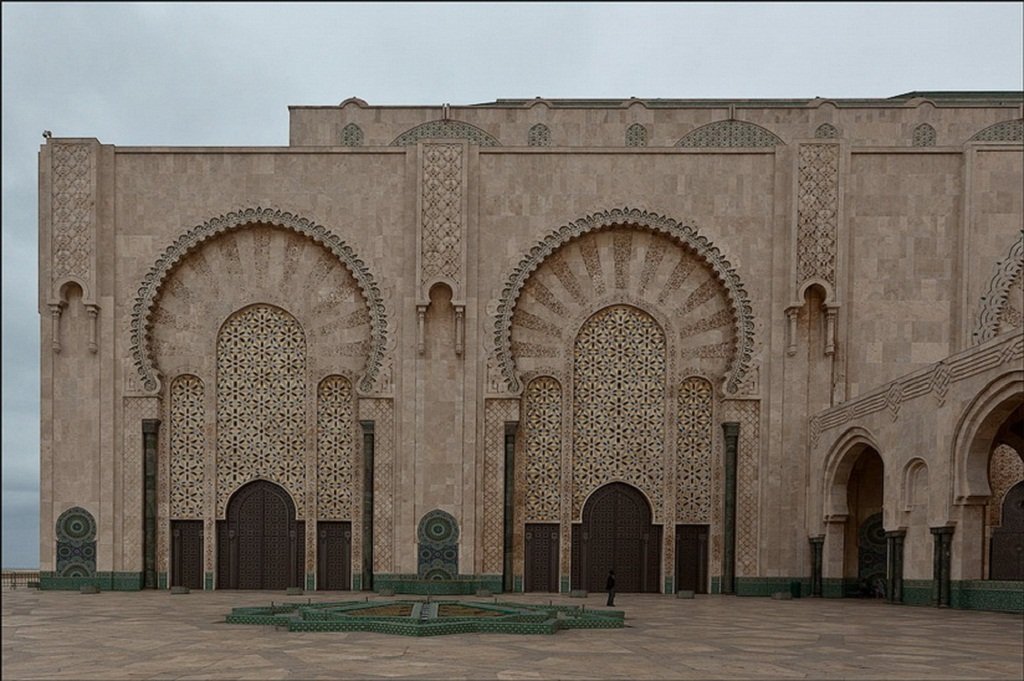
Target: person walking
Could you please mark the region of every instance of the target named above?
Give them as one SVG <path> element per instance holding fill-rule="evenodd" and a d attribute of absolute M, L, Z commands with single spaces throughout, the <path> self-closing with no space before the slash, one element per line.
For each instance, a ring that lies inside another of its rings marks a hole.
<path fill-rule="evenodd" d="M 610 569 L 608 575 L 606 582 L 607 600 L 607 606 L 614 606 L 615 588 L 616 581 L 615 578 L 614 570 Z"/>

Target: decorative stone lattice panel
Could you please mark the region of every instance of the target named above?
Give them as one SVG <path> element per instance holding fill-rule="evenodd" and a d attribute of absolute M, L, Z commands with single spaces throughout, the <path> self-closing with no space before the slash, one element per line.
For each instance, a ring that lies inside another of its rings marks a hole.
<path fill-rule="evenodd" d="M 912 143 L 913 147 L 930 147 L 935 146 L 937 137 L 934 127 L 927 123 L 923 123 L 914 128 Z"/>
<path fill-rule="evenodd" d="M 638 123 L 628 126 L 625 136 L 625 146 L 630 147 L 646 147 L 648 135 L 646 127 Z"/>
<path fill-rule="evenodd" d="M 465 122 L 450 120 L 435 120 L 415 127 L 398 136 L 391 144 L 391 146 L 406 146 L 413 145 L 424 139 L 464 139 L 472 143 L 487 147 L 500 146 L 500 142 L 494 137 L 485 131 Z"/>
<path fill-rule="evenodd" d="M 306 517 L 305 493 L 306 413 L 306 345 L 303 330 L 295 319 L 281 309 L 265 305 L 254 305 L 235 314 L 223 325 L 217 344 L 217 515 L 223 519 L 229 496 L 242 485 L 256 479 L 265 479 L 279 484 L 291 494 L 299 520 Z"/>
<path fill-rule="evenodd" d="M 181 375 L 172 382 L 170 393 L 170 519 L 202 519 L 204 515 L 204 506 L 206 454 L 204 384 L 198 377 L 191 375 Z"/>
<path fill-rule="evenodd" d="M 504 522 L 505 424 L 518 420 L 516 400 L 486 400 L 485 407 L 484 475 L 482 504 L 483 520 L 483 573 L 488 574 L 500 574 L 503 570 L 504 538 Z"/>
<path fill-rule="evenodd" d="M 317 404 L 317 486 L 318 520 L 352 520 L 353 490 L 353 474 L 355 427 L 352 384 L 343 376 L 331 376 L 324 379 L 318 387 Z"/>
<path fill-rule="evenodd" d="M 839 146 L 835 144 L 804 144 L 799 146 L 798 175 L 797 274 L 797 287 L 809 280 L 818 279 L 835 286 L 836 253 L 838 210 L 838 182 Z"/>
<path fill-rule="evenodd" d="M 737 463 L 736 556 L 736 576 L 756 576 L 758 567 L 758 527 L 760 448 L 760 404 L 756 401 L 733 402 L 730 411 L 732 415 L 731 419 L 740 422 Z"/>
<path fill-rule="evenodd" d="M 351 147 L 358 147 L 363 146 L 364 136 L 362 129 L 354 123 L 347 123 L 342 130 L 342 137 L 341 142 L 342 146 Z"/>
<path fill-rule="evenodd" d="M 991 490 L 991 496 L 986 506 L 986 524 L 991 527 L 1000 526 L 1002 521 L 1002 510 L 1004 496 L 1008 490 L 1024 479 L 1024 461 L 1015 449 L 1005 444 L 996 447 L 992 452 L 989 463 L 989 479 Z"/>
<path fill-rule="evenodd" d="M 239 291 L 262 300 L 279 300 L 288 305 L 309 305 L 311 340 L 330 337 L 331 343 L 321 343 L 311 355 L 317 361 L 360 374 L 359 389 L 369 392 L 374 391 L 387 340 L 387 319 L 379 288 L 365 264 L 344 241 L 324 227 L 299 216 L 276 209 L 252 208 L 220 216 L 190 229 L 166 249 L 143 280 L 132 307 L 129 330 L 131 356 L 144 391 L 156 394 L 161 386 L 157 360 L 166 361 L 168 352 L 189 362 L 196 357 L 205 357 L 214 336 L 195 333 L 204 320 L 224 319 L 231 310 L 222 310 Z"/>
<path fill-rule="evenodd" d="M 158 399 L 154 397 L 127 397 L 123 399 L 122 432 L 122 494 L 121 523 L 122 565 L 124 571 L 141 572 L 143 568 L 142 545 L 143 513 L 144 449 L 142 420 L 159 419 L 160 407 Z"/>
<path fill-rule="evenodd" d="M 737 394 L 753 364 L 754 322 L 751 305 L 739 277 L 717 249 L 691 227 L 641 210 L 627 208 L 599 213 L 557 229 L 533 247 L 513 271 L 502 290 L 495 313 L 494 330 L 495 359 L 508 392 L 517 392 L 521 385 L 518 373 L 541 372 L 554 361 L 571 362 L 571 340 L 551 331 L 564 328 L 567 319 L 582 320 L 608 302 L 598 291 L 607 291 L 615 282 L 614 257 L 602 257 L 587 267 L 587 240 L 596 239 L 594 251 L 612 256 L 615 251 L 615 232 L 630 231 L 630 239 L 619 241 L 630 249 L 623 262 L 620 278 L 625 287 L 614 292 L 616 299 L 663 311 L 680 327 L 679 348 L 696 358 L 691 364 L 707 377 L 724 377 L 725 394 Z M 518 322 L 524 312 L 551 324 L 529 328 Z M 730 310 L 730 315 L 719 315 L 721 310 Z"/>
<path fill-rule="evenodd" d="M 839 137 L 839 130 L 834 126 L 828 123 L 823 123 L 815 130 L 815 138 L 824 139 L 834 139 Z"/>
<path fill-rule="evenodd" d="M 630 483 L 642 490 L 652 502 L 656 519 L 663 517 L 664 470 L 663 465 L 666 380 L 666 341 L 664 333 L 653 318 L 635 307 L 620 305 L 601 310 L 584 324 L 577 337 L 574 348 L 573 451 L 573 518 L 580 521 L 586 497 L 603 484 L 618 480 Z"/>
<path fill-rule="evenodd" d="M 53 143 L 51 150 L 52 183 L 51 187 L 52 277 L 56 280 L 71 276 L 89 281 L 93 251 L 93 212 L 95 201 L 93 175 L 93 145 L 80 143 Z"/>
<path fill-rule="evenodd" d="M 547 125 L 540 123 L 531 126 L 528 132 L 528 146 L 535 147 L 546 147 L 551 146 L 551 132 Z"/>
<path fill-rule="evenodd" d="M 560 383 L 551 377 L 540 377 L 530 382 L 525 393 L 526 412 L 525 417 L 525 522 L 559 522 L 562 455 L 562 393 Z"/>
<path fill-rule="evenodd" d="M 692 377 L 683 381 L 678 394 L 678 416 L 676 482 L 677 486 L 676 501 L 676 522 L 690 524 L 706 524 L 711 522 L 712 448 L 712 431 L 713 427 L 712 412 L 713 389 L 710 381 L 697 377 Z"/>
<path fill-rule="evenodd" d="M 361 400 L 360 414 L 362 419 L 374 421 L 374 458 L 373 487 L 374 491 L 373 528 L 373 564 L 375 573 L 391 573 L 394 569 L 394 481 L 395 459 L 394 408 L 391 400 L 382 399 Z"/>
<path fill-rule="evenodd" d="M 991 279 L 986 293 L 983 297 L 972 337 L 975 343 L 984 342 L 1003 332 L 1020 328 L 1024 322 L 1024 258 L 1024 230 L 1022 230 L 1016 241 L 1012 244 L 1006 258 L 996 263 L 995 273 Z"/>
<path fill-rule="evenodd" d="M 692 131 L 678 141 L 675 146 L 697 148 L 772 147 L 783 144 L 782 140 L 769 130 L 748 122 L 733 120 L 727 120 L 710 123 Z"/>
<path fill-rule="evenodd" d="M 420 283 L 427 288 L 440 278 L 448 279 L 459 286 L 462 281 L 463 237 L 463 217 L 462 212 L 464 147 L 459 144 L 428 144 L 423 147 L 422 172 L 421 240 Z M 424 290 L 424 297 L 429 292 Z"/>
<path fill-rule="evenodd" d="M 1018 119 L 1016 120 L 1004 121 L 988 127 L 977 133 L 972 137 L 970 141 L 1000 142 L 1006 142 L 1017 143 L 1024 142 L 1024 119 Z"/>
<path fill-rule="evenodd" d="M 93 577 L 96 573 L 96 523 L 94 517 L 85 509 L 77 506 L 65 510 L 59 517 L 56 523 L 56 576 L 61 577 Z"/>

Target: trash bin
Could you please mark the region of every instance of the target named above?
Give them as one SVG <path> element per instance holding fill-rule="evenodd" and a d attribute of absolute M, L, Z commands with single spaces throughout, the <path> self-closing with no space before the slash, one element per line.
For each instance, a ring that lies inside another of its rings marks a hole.
<path fill-rule="evenodd" d="M 798 581 L 791 581 L 789 584 L 790 589 L 790 593 L 793 598 L 799 598 L 801 595 L 801 583 Z"/>

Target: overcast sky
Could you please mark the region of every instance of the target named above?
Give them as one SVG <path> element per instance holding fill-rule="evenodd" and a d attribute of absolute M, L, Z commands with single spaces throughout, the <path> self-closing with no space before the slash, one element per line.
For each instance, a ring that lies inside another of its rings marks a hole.
<path fill-rule="evenodd" d="M 886 97 L 914 90 L 1022 90 L 1022 3 L 806 4 L 536 4 L 120 5 L 2 4 L 2 343 L 3 567 L 38 567 L 39 443 L 39 318 L 37 308 L 37 153 L 44 128 L 58 137 L 92 137 L 115 145 L 287 145 L 289 104 L 336 104 L 353 95 L 373 104 L 462 104 L 540 96 L 551 98 L 811 98 Z"/>

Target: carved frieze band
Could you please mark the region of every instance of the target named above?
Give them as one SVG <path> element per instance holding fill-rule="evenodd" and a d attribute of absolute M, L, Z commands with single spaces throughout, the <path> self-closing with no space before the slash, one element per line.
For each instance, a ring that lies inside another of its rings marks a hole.
<path fill-rule="evenodd" d="M 358 387 L 365 392 L 372 392 L 381 364 L 388 332 L 386 314 L 379 287 L 363 261 L 357 257 L 351 247 L 324 227 L 309 220 L 285 211 L 257 207 L 229 213 L 212 219 L 187 231 L 162 253 L 143 280 L 133 305 L 130 320 L 130 353 L 143 388 L 146 392 L 155 393 L 161 389 L 159 371 L 154 362 L 150 339 L 151 313 L 161 285 L 178 262 L 205 241 L 215 236 L 250 224 L 261 223 L 276 225 L 306 236 L 325 247 L 340 260 L 353 275 L 366 301 L 370 318 L 370 345 L 365 370 Z"/>
<path fill-rule="evenodd" d="M 420 283 L 422 287 L 422 299 L 428 299 L 430 286 L 440 280 L 448 280 L 460 289 L 463 280 L 464 230 L 463 200 L 464 190 L 463 183 L 465 155 L 465 147 L 461 144 L 425 144 L 422 149 L 420 244 Z M 452 290 L 453 297 L 460 298 L 460 290 Z"/>
<path fill-rule="evenodd" d="M 754 338 L 754 318 L 749 298 L 737 273 L 717 248 L 705 237 L 697 233 L 696 228 L 656 214 L 626 207 L 597 213 L 560 227 L 549 234 L 532 248 L 513 270 L 501 292 L 495 314 L 494 331 L 495 359 L 505 383 L 501 392 L 518 393 L 521 387 L 520 380 L 516 373 L 511 341 L 512 319 L 517 300 L 531 274 L 547 259 L 566 243 L 587 233 L 620 225 L 634 226 L 667 235 L 694 252 L 705 261 L 726 290 L 735 323 L 736 349 L 727 372 L 725 388 L 728 393 L 736 394 L 753 362 Z"/>
<path fill-rule="evenodd" d="M 1010 248 L 1006 258 L 996 263 L 996 271 L 991 279 L 986 293 L 981 299 L 981 306 L 972 336 L 973 342 L 977 343 L 987 341 L 1008 328 L 1019 328 L 1021 324 L 1020 314 L 1022 305 L 1021 295 L 1024 270 L 1024 229 Z"/>
<path fill-rule="evenodd" d="M 902 404 L 927 394 L 931 393 L 940 405 L 944 403 L 948 392 L 952 384 L 988 370 L 1002 366 L 1019 366 L 1024 356 L 1024 330 L 993 342 L 985 347 L 976 346 L 919 371 L 890 383 L 854 400 L 821 412 L 810 419 L 810 430 L 812 445 L 816 446 L 823 432 L 843 425 L 855 418 L 860 418 L 887 409 L 893 421 L 898 418 Z"/>
<path fill-rule="evenodd" d="M 833 143 L 799 144 L 798 165 L 797 268 L 796 283 L 798 290 L 808 280 L 821 280 L 834 287 L 836 279 L 836 247 L 837 241 L 839 146 Z"/>
<path fill-rule="evenodd" d="M 69 277 L 75 277 L 89 283 L 94 251 L 95 192 L 93 143 L 54 143 L 51 148 L 52 183 L 51 187 L 52 269 L 53 282 Z"/>

